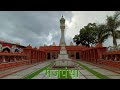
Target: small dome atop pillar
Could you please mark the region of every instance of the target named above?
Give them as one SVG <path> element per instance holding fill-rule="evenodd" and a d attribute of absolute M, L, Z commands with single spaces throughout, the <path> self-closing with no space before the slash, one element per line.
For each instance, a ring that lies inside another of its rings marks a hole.
<path fill-rule="evenodd" d="M 70 46 L 73 46 L 73 44 L 74 43 L 70 42 Z"/>
<path fill-rule="evenodd" d="M 29 44 L 27 47 L 27 49 L 32 49 L 32 46 Z"/>
<path fill-rule="evenodd" d="M 63 18 L 63 14 L 60 20 L 61 21 L 65 21 L 64 16 Z"/>
<path fill-rule="evenodd" d="M 55 42 L 54 41 L 52 46 L 56 46 Z"/>
<path fill-rule="evenodd" d="M 37 47 L 33 48 L 36 50 L 37 50 Z"/>

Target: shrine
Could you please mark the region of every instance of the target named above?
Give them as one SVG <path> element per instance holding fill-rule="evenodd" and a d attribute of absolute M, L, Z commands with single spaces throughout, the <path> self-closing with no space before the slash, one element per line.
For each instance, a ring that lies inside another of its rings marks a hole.
<path fill-rule="evenodd" d="M 100 44 L 99 43 L 94 47 L 89 47 L 89 48 L 85 46 L 81 45 L 76 46 L 71 42 L 70 41 L 70 45 L 67 45 L 65 41 L 64 30 L 65 32 L 65 20 L 63 16 L 62 17 L 60 20 L 60 22 L 61 36 L 59 45 L 56 45 L 55 41 L 54 43 L 53 41 L 53 45 L 49 46 L 41 46 L 38 48 L 34 47 L 34 49 L 30 44 L 27 46 L 23 46 L 19 44 L 15 44 L 2 41 L 0 41 L 0 70 L 3 70 L 15 67 L 21 66 L 21 65 L 37 63 L 42 62 L 49 60 L 59 59 L 64 60 L 81 60 L 98 64 L 102 64 L 107 65 L 113 67 L 120 68 L 120 64 L 119 60 L 120 60 L 119 50 L 115 51 L 110 51 L 108 52 L 106 47 L 104 47 Z"/>

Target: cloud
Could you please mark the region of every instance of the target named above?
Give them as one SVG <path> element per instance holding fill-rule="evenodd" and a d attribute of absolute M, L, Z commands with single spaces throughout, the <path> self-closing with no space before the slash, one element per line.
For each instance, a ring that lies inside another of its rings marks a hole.
<path fill-rule="evenodd" d="M 105 23 L 106 17 L 108 15 L 113 15 L 114 13 L 114 11 L 72 11 L 72 16 L 71 20 L 66 20 L 66 27 L 67 25 L 66 30 L 67 28 L 66 33 L 66 39 L 69 40 L 67 41 L 72 40 L 73 37 L 77 34 L 79 34 L 80 29 L 87 25 L 89 23 Z M 108 46 L 112 45 L 112 39 L 110 38 L 109 37 L 107 41 L 104 41 L 106 42 L 102 45 L 106 46 Z"/>
<path fill-rule="evenodd" d="M 55 41 L 56 45 L 59 45 L 60 38 L 61 36 L 60 23 L 59 21 L 62 15 L 63 15 L 66 21 L 65 38 L 67 45 L 69 45 L 72 40 L 73 42 L 73 39 L 74 35 L 78 34 L 81 28 L 88 24 L 89 23 L 95 22 L 100 23 L 104 23 L 107 15 L 113 15 L 114 11 L 4 11 L 0 11 L 0 39 L 12 41 L 19 42 L 23 45 L 28 46 L 26 45 L 30 44 L 34 47 L 35 46 L 45 45 L 44 44 L 50 45 L 54 43 Z M 108 39 L 104 44 L 105 46 L 112 45 L 112 39 Z"/>
<path fill-rule="evenodd" d="M 1 31 L 0 35 L 2 39 L 7 40 L 18 41 L 23 45 L 28 45 L 29 43 L 33 45 L 34 46 L 44 45 L 44 43 L 50 44 L 50 42 L 54 42 L 51 40 L 55 40 L 53 41 L 58 42 L 60 38 L 51 39 L 58 36 L 59 36 L 60 33 L 57 32 L 60 32 L 59 25 L 59 20 L 62 14 L 63 14 L 68 18 L 70 18 L 70 16 L 71 15 L 67 14 L 71 12 L 63 11 L 65 12 L 61 11 L 38 11 L 8 11 L 2 12 L 1 10 L 0 15 L 0 31 Z"/>

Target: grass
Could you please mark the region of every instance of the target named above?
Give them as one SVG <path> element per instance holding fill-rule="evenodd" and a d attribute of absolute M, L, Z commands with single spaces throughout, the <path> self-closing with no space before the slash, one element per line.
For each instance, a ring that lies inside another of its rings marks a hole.
<path fill-rule="evenodd" d="M 62 71 L 58 71 L 58 75 L 61 75 L 57 77 L 59 78 L 57 79 L 72 79 L 72 78 L 69 72 L 70 69 L 62 68 L 54 68 L 56 69 L 52 68 L 48 68 L 48 70 L 60 70 Z M 67 76 L 66 77 L 66 72 L 67 72 Z M 64 70 L 64 71 L 63 72 L 63 70 Z M 56 76 L 56 75 L 55 74 L 55 76 Z M 66 71 L 66 70 L 67 70 L 67 71 Z"/>
<path fill-rule="evenodd" d="M 50 64 L 40 69 L 35 72 L 24 77 L 23 79 L 31 79 L 37 75 L 41 72 L 46 69 L 54 63 L 50 63 Z"/>
<path fill-rule="evenodd" d="M 72 79 L 72 78 L 69 72 L 69 69 L 63 68 L 57 68 L 55 69 L 51 68 L 53 69 L 49 68 L 53 63 L 50 63 L 50 64 L 40 69 L 35 72 L 24 77 L 23 79 L 31 79 L 37 75 L 41 72 L 45 70 L 47 70 L 47 68 L 51 70 L 63 70 L 67 70 L 67 78 L 63 73 L 65 73 L 64 71 L 62 74 L 62 71 L 60 71 L 60 77 L 57 79 Z M 94 75 L 101 79 L 110 79 L 108 77 L 100 73 L 95 71 L 84 65 L 79 62 L 76 62 L 85 69 L 90 72 Z"/>
<path fill-rule="evenodd" d="M 67 69 L 67 78 L 65 74 L 65 77 L 64 75 L 61 71 L 60 74 L 60 78 L 57 79 L 72 79 L 72 77 L 71 77 L 69 72 L 68 69 L 63 68 L 65 69 L 59 69 L 61 70 L 65 70 L 65 73 Z"/>
<path fill-rule="evenodd" d="M 76 62 L 85 69 L 87 70 L 96 76 L 101 79 L 111 79 L 106 76 L 100 73 L 95 71 L 84 65 L 79 62 Z"/>

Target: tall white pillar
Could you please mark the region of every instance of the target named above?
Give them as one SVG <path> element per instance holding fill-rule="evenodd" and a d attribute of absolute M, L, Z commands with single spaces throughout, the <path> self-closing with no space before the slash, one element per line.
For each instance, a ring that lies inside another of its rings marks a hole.
<path fill-rule="evenodd" d="M 65 20 L 62 15 L 62 18 L 60 20 L 60 25 L 61 33 L 60 46 L 65 46 L 66 45 L 65 40 L 64 34 L 65 28 Z"/>

